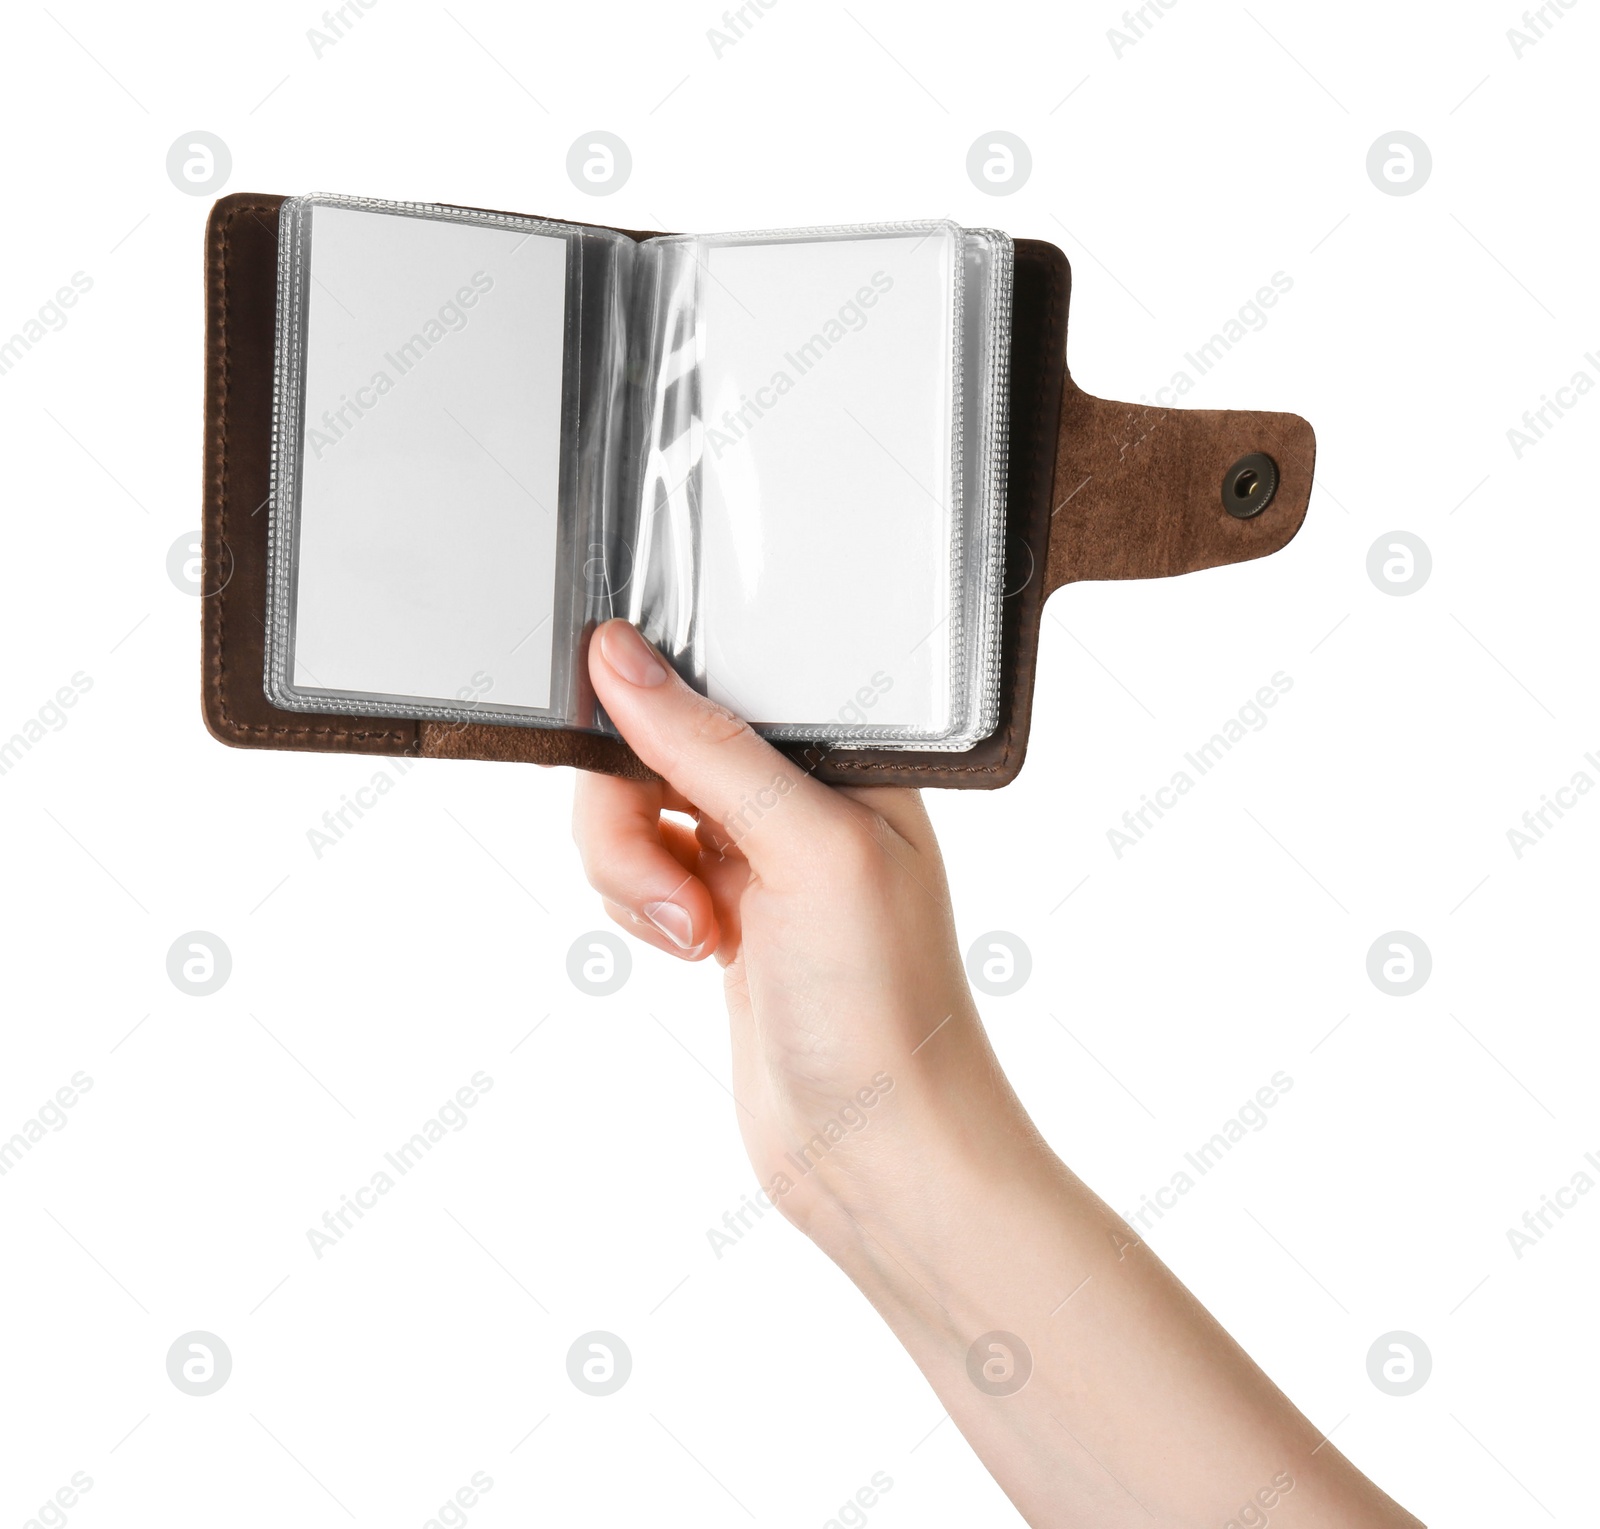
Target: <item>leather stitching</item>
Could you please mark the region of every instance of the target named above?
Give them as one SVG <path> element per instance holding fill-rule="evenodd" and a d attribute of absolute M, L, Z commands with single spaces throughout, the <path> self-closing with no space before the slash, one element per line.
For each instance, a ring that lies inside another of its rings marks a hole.
<path fill-rule="evenodd" d="M 1011 717 L 1002 736 L 1004 740 L 1002 752 L 998 760 L 986 765 L 915 765 L 908 767 L 916 773 L 944 777 L 959 775 L 975 776 L 999 774 L 1008 771 L 1015 744 L 1020 709 L 1013 703 Z M 1031 426 L 1034 438 L 1029 486 L 1031 503 L 1037 496 L 1045 446 L 1045 435 L 1040 427 L 1044 401 L 1044 388 L 1037 389 Z M 1060 266 L 1052 262 L 1046 321 L 1043 327 L 1045 335 L 1054 335 L 1062 288 L 1062 275 Z M 828 762 L 836 769 L 849 772 L 895 771 L 908 769 L 906 765 L 894 761 L 874 762 L 838 760 Z M 1049 530 L 1047 525 L 1045 539 L 1045 563 L 1048 559 Z M 1036 363 L 1044 359 L 1036 356 Z"/>
<path fill-rule="evenodd" d="M 230 715 L 226 702 L 228 602 L 220 592 L 208 635 L 208 671 L 216 716 L 234 737 L 242 739 L 308 739 L 399 744 L 401 753 L 413 747 L 405 735 L 389 730 L 351 730 L 342 726 L 249 724 Z M 223 544 L 228 541 L 230 397 L 231 341 L 229 322 L 231 307 L 231 263 L 230 238 L 234 219 L 241 214 L 273 216 L 277 209 L 271 204 L 239 204 L 221 218 L 214 255 L 220 250 L 221 296 L 218 355 L 212 362 L 218 366 L 220 402 L 212 428 L 218 432 L 220 467 L 208 511 Z M 998 760 L 982 765 L 907 764 L 900 761 L 853 761 L 835 758 L 826 761 L 832 771 L 860 775 L 906 772 L 925 779 L 1009 774 L 1022 718 L 1019 707 L 1013 704 Z M 1056 446 L 1054 433 L 1048 441 L 1041 427 L 1045 391 L 1038 389 L 1031 424 L 1033 435 L 1028 485 L 1030 505 L 1038 498 L 1047 445 Z M 1062 269 L 1052 261 L 1043 336 L 1054 336 L 1064 284 Z M 570 742 L 590 739 L 588 735 L 555 728 L 550 736 Z M 1045 532 L 1040 578 L 1047 576 L 1050 527 Z M 432 730 L 422 724 L 414 747 L 421 752 L 426 746 L 424 734 Z M 1046 365 L 1044 356 L 1035 354 L 1036 370 Z M 1063 377 L 1064 389 L 1072 385 Z"/>
<path fill-rule="evenodd" d="M 404 751 L 408 741 L 404 735 L 391 730 L 351 730 L 339 726 L 306 724 L 299 726 L 245 723 L 230 715 L 226 695 L 228 645 L 226 636 L 228 605 L 225 591 L 218 591 L 215 613 L 208 622 L 207 668 L 213 700 L 213 714 L 235 738 L 317 738 L 352 742 L 379 741 L 399 743 Z M 219 542 L 228 546 L 230 397 L 231 345 L 229 325 L 231 306 L 229 238 L 235 217 L 241 213 L 273 215 L 275 207 L 261 204 L 241 204 L 231 209 L 221 220 L 214 254 L 220 256 L 221 300 L 219 331 L 219 405 L 213 426 L 219 448 L 219 470 L 207 516 L 216 524 Z"/>

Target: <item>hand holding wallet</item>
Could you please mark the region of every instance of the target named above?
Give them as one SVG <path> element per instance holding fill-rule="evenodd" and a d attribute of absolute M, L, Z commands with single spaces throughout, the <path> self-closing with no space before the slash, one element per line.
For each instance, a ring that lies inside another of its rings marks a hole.
<path fill-rule="evenodd" d="M 1067 262 L 1052 246 L 939 222 L 709 236 L 658 236 L 467 209 L 344 198 L 239 196 L 218 202 L 209 227 L 204 710 L 215 735 L 235 745 L 526 760 L 640 774 L 586 685 L 584 647 L 595 624 L 618 614 L 638 624 L 690 683 L 745 717 L 824 780 L 994 787 L 1016 776 L 1025 750 L 1038 622 L 1045 593 L 1076 578 L 1153 576 L 1261 556 L 1289 541 L 1305 514 L 1315 442 L 1298 417 L 1110 405 L 1080 392 L 1064 374 Z"/>

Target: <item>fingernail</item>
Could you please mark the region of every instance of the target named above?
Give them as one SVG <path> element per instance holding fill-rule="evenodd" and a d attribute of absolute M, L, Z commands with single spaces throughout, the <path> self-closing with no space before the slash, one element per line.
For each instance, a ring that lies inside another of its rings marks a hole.
<path fill-rule="evenodd" d="M 652 924 L 681 950 L 691 950 L 695 945 L 691 916 L 684 908 L 672 902 L 662 901 L 644 905 L 643 912 Z"/>
<path fill-rule="evenodd" d="M 608 665 L 626 681 L 639 687 L 655 687 L 667 678 L 667 668 L 634 627 L 623 621 L 613 621 L 603 629 L 600 638 L 602 654 Z"/>

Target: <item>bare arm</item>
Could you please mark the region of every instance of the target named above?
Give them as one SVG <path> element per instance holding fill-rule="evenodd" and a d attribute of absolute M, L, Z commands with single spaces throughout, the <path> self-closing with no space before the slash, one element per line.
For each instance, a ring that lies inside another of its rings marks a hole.
<path fill-rule="evenodd" d="M 733 718 L 686 688 L 628 626 L 602 627 L 589 658 L 596 691 L 609 714 L 664 785 L 581 777 L 574 824 L 588 873 L 616 921 L 658 948 L 690 961 L 712 955 L 723 965 L 742 1132 L 765 1194 L 847 1272 L 905 1345 L 980 1458 L 1032 1526 L 1080 1525 L 1405 1526 L 1417 1523 L 1329 1445 L 1138 1237 L 1059 1161 L 1034 1128 L 992 1055 L 962 970 L 939 850 L 917 793 L 887 789 L 834 790 L 818 784 Z M 690 814 L 695 829 L 662 817 L 664 810 Z"/>

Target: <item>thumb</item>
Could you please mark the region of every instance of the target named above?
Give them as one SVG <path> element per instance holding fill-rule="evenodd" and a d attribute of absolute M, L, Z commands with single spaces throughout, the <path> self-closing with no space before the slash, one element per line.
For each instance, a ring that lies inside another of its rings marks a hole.
<path fill-rule="evenodd" d="M 721 826 L 752 862 L 758 865 L 838 821 L 840 806 L 832 793 L 771 746 L 731 712 L 691 689 L 629 623 L 615 619 L 598 627 L 590 644 L 588 662 L 594 688 L 610 719 L 643 762 Z"/>

